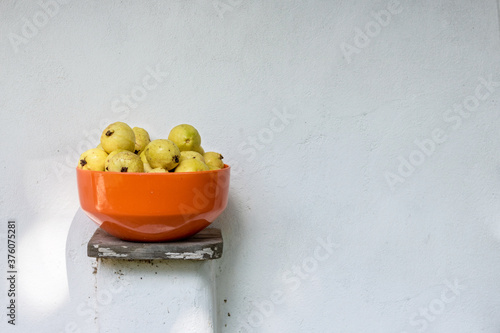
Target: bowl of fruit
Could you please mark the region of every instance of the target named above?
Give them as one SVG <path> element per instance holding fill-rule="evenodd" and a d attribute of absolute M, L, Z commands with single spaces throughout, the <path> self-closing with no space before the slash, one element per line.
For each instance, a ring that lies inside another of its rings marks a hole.
<path fill-rule="evenodd" d="M 87 216 L 108 233 L 122 240 L 142 242 L 157 242 L 178 240 L 190 237 L 210 225 L 226 208 L 228 199 L 230 172 L 230 167 L 222 162 L 222 155 L 216 152 L 204 152 L 199 133 L 193 126 L 185 124 L 179 125 L 172 129 L 167 139 L 151 140 L 147 131 L 137 127 L 132 128 L 123 122 L 117 122 L 110 125 L 102 132 L 101 141 L 97 148 L 89 149 L 80 156 L 77 168 L 77 182 L 80 204 Z"/>

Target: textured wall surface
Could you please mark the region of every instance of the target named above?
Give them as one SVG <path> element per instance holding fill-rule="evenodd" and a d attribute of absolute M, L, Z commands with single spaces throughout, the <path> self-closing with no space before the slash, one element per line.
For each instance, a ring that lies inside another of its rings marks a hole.
<path fill-rule="evenodd" d="M 205 150 L 220 151 L 233 168 L 229 206 L 214 225 L 221 228 L 225 241 L 223 258 L 216 262 L 218 332 L 269 332 L 410 333 L 415 332 L 498 333 L 500 329 L 500 151 L 499 120 L 500 76 L 498 7 L 496 1 L 337 1 L 315 0 L 273 1 L 215 0 L 134 2 L 122 1 L 88 2 L 43 0 L 39 1 L 0 1 L 0 115 L 3 143 L 0 159 L 0 258 L 6 258 L 6 221 L 10 218 L 18 221 L 18 316 L 15 328 L 1 315 L 1 332 L 106 332 L 101 320 L 141 320 L 97 301 L 93 261 L 85 256 L 85 245 L 96 226 L 81 216 L 74 171 L 79 154 L 98 143 L 100 133 L 107 124 L 119 120 L 148 129 L 153 138 L 163 138 L 177 124 L 190 123 L 199 129 Z M 0 261 L 0 308 L 7 306 L 6 259 Z M 143 311 L 150 302 L 137 294 L 137 307 Z M 160 280 L 151 279 L 151 289 L 161 288 Z M 102 318 L 91 318 L 98 305 Z"/>

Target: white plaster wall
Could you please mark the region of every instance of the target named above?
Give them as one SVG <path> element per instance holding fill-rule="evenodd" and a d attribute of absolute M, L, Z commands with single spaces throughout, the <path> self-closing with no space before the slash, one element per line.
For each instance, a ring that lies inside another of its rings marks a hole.
<path fill-rule="evenodd" d="M 4 147 L 0 156 L 0 226 L 10 218 L 18 220 L 19 305 L 17 327 L 7 325 L 5 316 L 0 322 L 1 332 L 98 332 L 99 326 L 87 315 L 95 296 L 92 260 L 85 256 L 85 245 L 95 227 L 80 217 L 74 170 L 79 153 L 97 142 L 102 127 L 118 119 L 148 129 L 154 138 L 166 136 L 173 125 L 190 122 L 201 131 L 204 149 L 221 151 L 233 168 L 229 206 L 215 225 L 223 230 L 225 252 L 217 270 L 218 332 L 410 332 L 497 333 L 500 328 L 500 210 L 499 206 L 500 170 L 499 110 L 500 83 L 485 85 L 481 80 L 500 82 L 498 5 L 496 1 L 405 1 L 331 1 L 321 0 L 271 1 L 166 1 L 143 2 L 126 1 L 88 2 L 68 1 L 50 9 L 52 15 L 45 24 L 41 5 L 31 1 L 4 1 L 0 3 L 0 116 Z M 0 302 L 6 302 L 6 259 L 0 260 Z M 152 70 L 160 73 L 143 96 L 136 95 Z M 394 13 L 377 26 L 373 14 L 387 8 Z M 27 31 L 34 19 L 40 31 Z M 1 244 L 5 244 L 5 227 L 0 228 Z M 124 103 L 124 97 L 135 93 L 137 98 Z M 122 311 L 107 312 L 121 319 Z M 474 111 L 458 110 L 464 103 Z M 369 27 L 371 38 L 360 35 Z M 139 297 L 137 307 L 148 305 Z"/>

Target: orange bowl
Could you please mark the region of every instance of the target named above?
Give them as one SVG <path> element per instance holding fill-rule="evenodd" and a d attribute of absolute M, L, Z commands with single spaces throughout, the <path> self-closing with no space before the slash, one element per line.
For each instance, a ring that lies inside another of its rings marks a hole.
<path fill-rule="evenodd" d="M 81 207 L 88 216 L 103 229 L 112 235 L 120 239 L 129 241 L 150 242 L 171 241 L 190 237 L 210 225 L 223 211 L 227 207 L 230 173 L 230 167 L 226 164 L 223 169 L 217 170 L 183 173 L 126 173 L 93 171 L 77 169 L 77 183 Z"/>

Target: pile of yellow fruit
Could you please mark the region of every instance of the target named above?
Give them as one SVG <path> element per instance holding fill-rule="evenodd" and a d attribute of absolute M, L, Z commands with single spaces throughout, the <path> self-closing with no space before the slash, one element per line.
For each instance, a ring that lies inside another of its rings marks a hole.
<path fill-rule="evenodd" d="M 201 138 L 199 132 L 192 125 L 184 124 L 176 126 L 171 130 L 167 139 L 158 139 L 151 141 L 149 134 L 145 129 L 137 127 L 132 128 L 124 122 L 116 122 L 106 127 L 102 133 L 99 145 L 95 148 L 87 150 L 80 156 L 78 168 L 86 170 L 117 172 L 192 172 L 222 169 L 224 165 L 222 155 L 216 152 L 205 152 L 201 146 Z"/>

